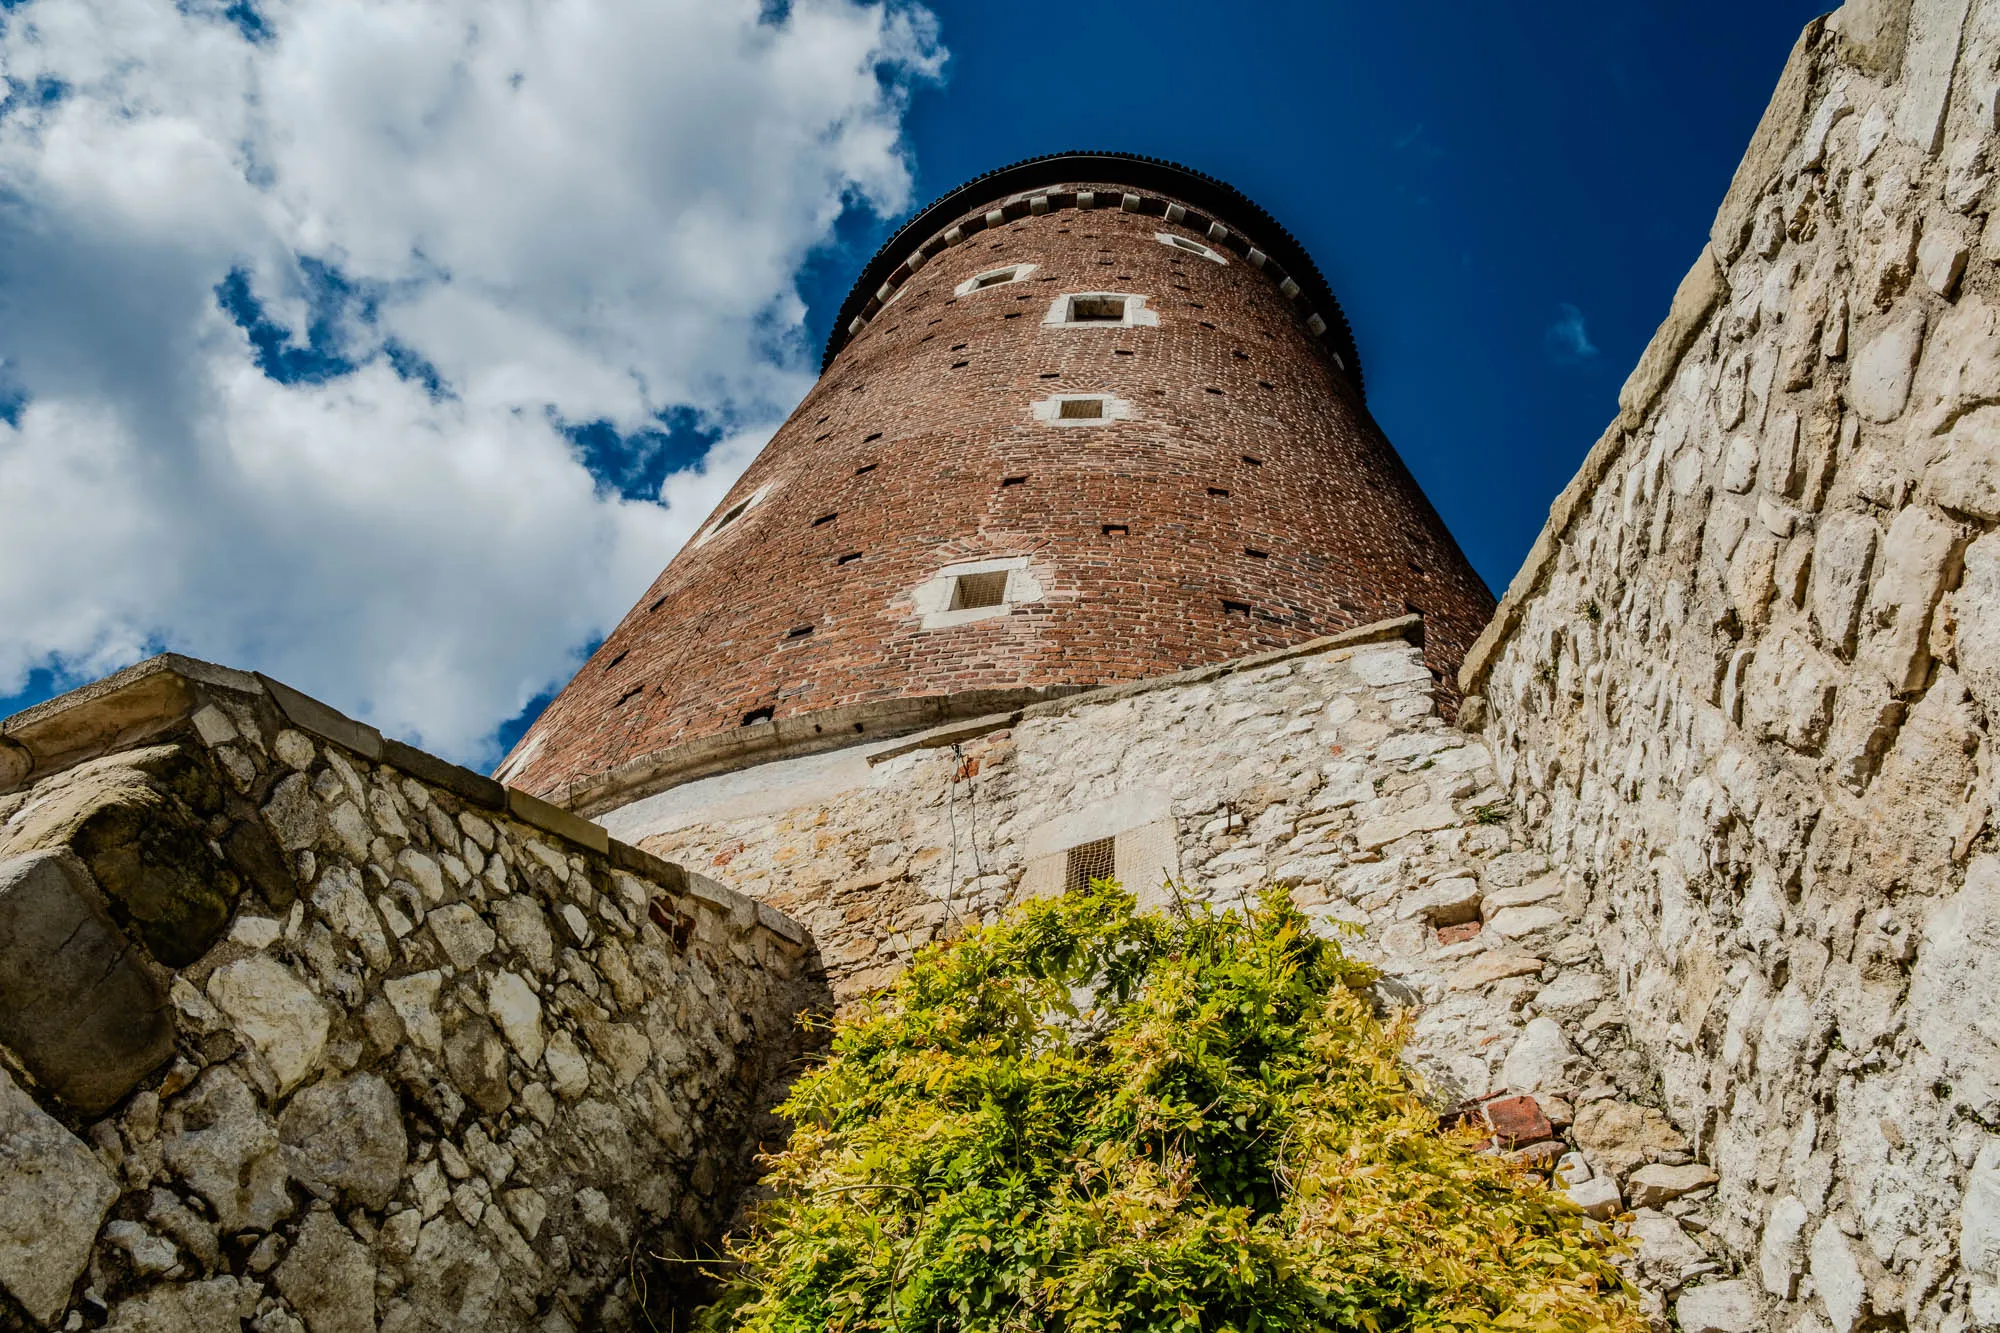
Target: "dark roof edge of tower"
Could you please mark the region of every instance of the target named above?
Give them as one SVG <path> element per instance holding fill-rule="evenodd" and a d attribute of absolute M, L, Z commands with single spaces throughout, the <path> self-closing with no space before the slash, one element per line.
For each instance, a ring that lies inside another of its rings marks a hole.
<path fill-rule="evenodd" d="M 914 247 L 955 220 L 985 205 L 1046 185 L 1068 182 L 1113 183 L 1161 192 L 1242 229 L 1300 287 L 1305 306 L 1326 321 L 1325 343 L 1340 357 L 1358 395 L 1363 393 L 1362 368 L 1349 324 L 1331 288 L 1302 245 L 1264 209 L 1227 182 L 1170 161 L 1128 153 L 1080 151 L 1051 154 L 1027 159 L 981 174 L 935 200 L 895 231 L 862 269 L 835 318 L 822 359 L 822 374 L 851 337 L 850 329 Z"/>

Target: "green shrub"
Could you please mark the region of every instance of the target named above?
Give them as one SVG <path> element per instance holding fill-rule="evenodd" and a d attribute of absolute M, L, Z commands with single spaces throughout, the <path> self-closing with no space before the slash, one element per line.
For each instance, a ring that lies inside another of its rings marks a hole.
<path fill-rule="evenodd" d="M 798 1127 L 767 1181 L 777 1192 L 729 1256 L 739 1264 L 709 1326 L 765 1333 L 1057 1330 L 1061 1333 L 1252 1330 L 1641 1330 L 1644 1325 L 1610 1261 L 1610 1245 L 1557 1196 L 1497 1157 L 1475 1154 L 1471 1131 L 1441 1131 L 1397 1058 L 1403 1032 L 1377 1020 L 1362 989 L 1374 974 L 1313 933 L 1279 890 L 1246 913 L 1137 914 L 1131 895 L 1103 882 L 1086 892 L 1029 904 L 1002 923 L 925 951 L 873 1006 L 836 1024 L 829 1059 L 800 1079 L 784 1109 Z"/>

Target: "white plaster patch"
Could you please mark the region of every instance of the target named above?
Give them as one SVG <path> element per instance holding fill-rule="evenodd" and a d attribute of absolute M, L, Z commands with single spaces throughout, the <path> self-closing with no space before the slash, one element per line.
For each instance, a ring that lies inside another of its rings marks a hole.
<path fill-rule="evenodd" d="M 1031 410 L 1033 418 L 1042 424 L 1059 427 L 1098 427 L 1117 420 L 1129 420 L 1137 416 L 1134 404 L 1127 400 L 1106 394 L 1057 394 L 1033 403 Z M 1089 403 L 1094 401 L 1102 405 L 1097 416 L 1064 416 L 1064 404 L 1072 402 Z"/>
<path fill-rule="evenodd" d="M 1029 570 L 1027 556 L 1016 556 L 958 563 L 941 569 L 934 577 L 912 590 L 912 602 L 924 629 L 940 629 L 1009 614 L 1015 605 L 1041 601 L 1044 596 L 1043 586 Z M 1001 603 L 995 606 L 952 609 L 953 592 L 958 579 L 963 576 L 1004 571 L 1008 575 Z"/>
<path fill-rule="evenodd" d="M 954 288 L 954 295 L 961 297 L 977 292 L 1014 284 L 1025 280 L 1037 271 L 1038 265 L 1031 263 L 1020 263 L 987 270 L 966 279 Z"/>
<path fill-rule="evenodd" d="M 1159 243 L 1180 251 L 1197 255 L 1221 266 L 1228 266 L 1229 260 L 1224 255 L 1205 245 L 1187 238 L 1164 232 L 1156 232 L 1155 236 Z"/>
<path fill-rule="evenodd" d="M 1148 298 L 1144 295 L 1108 292 L 1081 292 L 1060 294 L 1051 304 L 1043 322 L 1045 327 L 1102 328 L 1153 327 L 1159 324 L 1158 312 L 1147 307 Z M 1078 319 L 1073 316 L 1077 302 L 1123 301 L 1123 314 L 1121 319 Z"/>

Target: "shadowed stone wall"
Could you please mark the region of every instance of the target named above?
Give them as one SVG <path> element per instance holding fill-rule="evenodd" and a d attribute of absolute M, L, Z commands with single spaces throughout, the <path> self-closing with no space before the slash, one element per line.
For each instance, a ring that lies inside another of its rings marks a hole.
<path fill-rule="evenodd" d="M 783 1132 L 764 1115 L 800 1046 L 794 1016 L 823 1002 L 815 957 L 801 929 L 779 914 L 607 837 L 601 828 L 378 735 L 274 681 L 168 656 L 0 723 L 0 1057 L 0 1327 L 108 1327 L 151 1332 L 633 1328 L 646 1286 L 672 1274 L 648 1256 L 683 1253 L 712 1237 L 733 1208 L 756 1145 Z"/>

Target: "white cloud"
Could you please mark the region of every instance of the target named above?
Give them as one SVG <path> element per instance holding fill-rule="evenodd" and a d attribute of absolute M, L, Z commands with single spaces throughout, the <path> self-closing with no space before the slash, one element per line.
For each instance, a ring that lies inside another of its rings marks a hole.
<path fill-rule="evenodd" d="M 1559 317 L 1544 332 L 1544 351 L 1556 362 L 1566 364 L 1577 363 L 1597 356 L 1599 351 L 1589 337 L 1583 312 L 1577 307 L 1568 303 L 1559 303 Z"/>
<path fill-rule="evenodd" d="M 0 69 L 14 92 L 0 113 L 0 395 L 26 400 L 0 435 L 0 697 L 39 665 L 91 676 L 162 646 L 264 670 L 450 755 L 490 760 L 493 727 L 569 671 L 576 648 L 620 615 L 750 457 L 811 376 L 793 274 L 847 205 L 899 209 L 909 186 L 899 141 L 904 89 L 942 61 L 927 12 L 841 0 L 797 0 L 763 23 L 755 0 L 266 0 L 253 41 L 211 0 L 32 0 L 0 13 Z M 622 500 L 594 480 L 555 423 L 605 420 L 630 433 L 677 406 L 728 433 L 701 470 L 672 474 L 658 504 Z M 284 384 L 260 371 L 256 346 L 216 302 L 217 285 L 239 270 L 268 317 L 305 345 L 316 313 L 336 374 Z M 392 345 L 434 368 L 448 392 L 397 376 L 384 353 Z M 313 289 L 315 271 L 332 271 L 348 296 Z"/>

